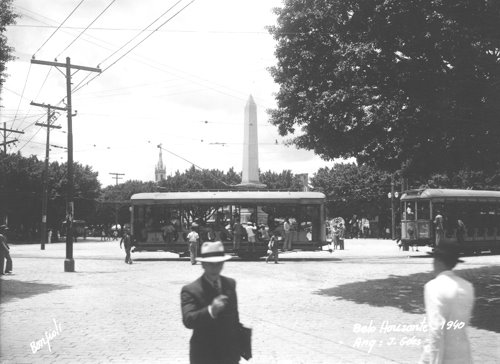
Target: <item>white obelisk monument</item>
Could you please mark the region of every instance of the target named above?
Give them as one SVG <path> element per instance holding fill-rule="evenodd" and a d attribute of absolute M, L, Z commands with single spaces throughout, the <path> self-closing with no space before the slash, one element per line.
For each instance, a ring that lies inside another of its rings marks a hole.
<path fill-rule="evenodd" d="M 266 185 L 260 183 L 259 176 L 258 149 L 257 111 L 257 107 L 251 95 L 245 107 L 244 114 L 244 131 L 243 154 L 242 183 L 237 187 L 257 189 L 266 187 Z"/>

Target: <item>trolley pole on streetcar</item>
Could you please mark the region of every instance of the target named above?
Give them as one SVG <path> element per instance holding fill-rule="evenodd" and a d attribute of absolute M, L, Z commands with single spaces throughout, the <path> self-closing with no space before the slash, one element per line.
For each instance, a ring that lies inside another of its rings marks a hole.
<path fill-rule="evenodd" d="M 35 64 L 65 68 L 65 74 L 61 71 L 65 75 L 66 81 L 66 105 L 67 113 L 68 133 L 67 146 L 68 150 L 67 173 L 67 178 L 68 182 L 67 189 L 66 216 L 66 226 L 67 230 L 66 235 L 66 258 L 64 264 L 64 272 L 74 272 L 75 266 L 73 256 L 73 229 L 74 207 L 74 184 L 73 161 L 73 140 L 72 115 L 71 82 L 71 70 L 73 69 L 101 73 L 101 69 L 88 67 L 84 66 L 72 65 L 70 61 L 70 57 L 66 57 L 66 63 L 44 61 L 32 59 L 30 63 Z"/>

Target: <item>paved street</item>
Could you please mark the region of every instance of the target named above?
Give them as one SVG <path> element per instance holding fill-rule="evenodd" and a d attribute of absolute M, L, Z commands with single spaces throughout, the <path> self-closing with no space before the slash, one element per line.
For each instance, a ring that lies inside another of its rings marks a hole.
<path fill-rule="evenodd" d="M 96 239 L 74 244 L 75 273 L 64 273 L 65 244 L 49 244 L 43 252 L 38 245 L 12 245 L 11 252 L 14 263 L 14 274 L 3 277 L 1 284 L 0 363 L 188 363 L 188 344 L 191 331 L 182 326 L 179 294 L 182 286 L 196 278 L 202 272 L 201 265 L 191 266 L 187 260 L 168 253 L 133 253 L 134 265 L 126 265 L 117 241 L 101 242 Z M 253 328 L 253 358 L 249 363 L 415 363 L 419 358 L 425 333 L 421 331 L 424 314 L 422 287 L 431 277 L 431 259 L 427 255 L 428 248 L 415 252 L 400 252 L 392 240 L 346 240 L 346 250 L 333 252 L 293 252 L 282 254 L 279 265 L 235 260 L 226 263 L 223 274 L 236 278 L 241 322 Z M 475 285 L 477 301 L 469 334 L 476 363 L 500 363 L 500 256 L 486 255 L 463 258 L 466 262 L 458 267 L 459 273 Z M 50 346 L 39 342 L 48 333 Z"/>

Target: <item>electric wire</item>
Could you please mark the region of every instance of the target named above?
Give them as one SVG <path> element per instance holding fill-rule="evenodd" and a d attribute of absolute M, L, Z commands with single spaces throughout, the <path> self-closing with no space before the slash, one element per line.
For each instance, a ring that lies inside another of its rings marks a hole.
<path fill-rule="evenodd" d="M 33 57 L 34 57 L 36 53 L 40 51 L 43 47 L 56 33 L 60 28 L 71 16 L 80 6 L 85 0 L 81 0 L 79 4 L 74 8 L 66 18 L 41 46 L 39 47 L 37 51 L 34 52 Z M 31 63 L 30 61 L 28 72 L 26 79 L 21 96 L 22 99 L 26 86 L 31 68 Z M 15 117 L 11 128 L 13 128 L 17 118 Z M 47 73 L 47 75 L 44 82 L 44 85 L 47 79 L 48 75 Z M 21 102 L 21 98 L 18 107 L 18 109 Z M 48 72 L 50 73 L 50 68 Z"/>
<path fill-rule="evenodd" d="M 37 100 L 48 78 L 53 67 L 51 66 L 48 71 L 42 84 L 34 99 Z M 22 119 L 20 123 L 19 128 L 21 128 L 24 123 L 26 119 L 26 117 Z M 28 109 L 28 112 L 31 111 L 32 106 L 31 103 Z M 24 128 L 23 130 L 25 130 Z"/>
<path fill-rule="evenodd" d="M 137 34 L 115 51 L 107 57 L 100 62 L 99 64 L 101 64 L 105 62 L 123 49 L 137 38 L 150 27 L 169 12 L 183 0 L 178 0 L 175 4 L 170 7 L 152 22 L 149 24 L 144 28 Z M 90 77 L 90 73 L 84 77 L 82 81 L 79 82 L 75 88 L 74 92 L 78 91 L 81 85 Z M 86 83 L 88 84 L 90 81 Z"/>
<path fill-rule="evenodd" d="M 221 180 L 214 175 L 207 169 L 205 169 L 199 166 L 183 157 L 175 153 L 168 150 L 161 146 L 161 145 L 162 144 L 158 145 L 158 148 L 171 154 L 185 161 L 202 171 L 203 171 L 207 172 L 210 176 L 219 182 L 228 187 L 232 187 L 229 185 L 225 182 Z"/>
<path fill-rule="evenodd" d="M 100 14 L 95 17 L 93 21 L 84 29 L 79 33 L 77 37 L 66 46 L 56 57 L 56 59 L 73 44 L 79 39 L 81 35 L 82 35 L 89 29 L 91 25 L 95 23 L 115 2 L 117 0 L 112 0 L 107 6 L 104 10 L 102 10 Z"/>
<path fill-rule="evenodd" d="M 61 27 L 71 16 L 80 6 L 85 0 L 81 0 L 80 2 L 70 13 L 64 20 L 49 37 L 34 53 L 35 56 L 43 47 L 55 34 Z"/>
<path fill-rule="evenodd" d="M 217 93 L 244 101 L 246 101 L 246 98 L 235 95 L 234 92 L 238 93 L 242 93 L 241 91 L 233 89 L 224 85 L 216 83 L 210 80 L 207 80 L 199 76 L 180 70 L 174 68 L 161 63 L 155 60 L 151 60 L 142 56 L 132 57 L 140 63 L 147 65 L 150 67 L 175 76 L 186 81 L 195 83 Z M 17 5 L 17 7 L 42 18 L 55 22 L 56 21 L 52 19 Z M 181 72 L 189 77 L 179 75 L 170 71 L 156 66 L 151 63 L 146 62 L 153 62 L 159 65 L 173 69 L 177 72 Z M 111 49 L 86 39 L 84 39 L 85 41 L 107 50 L 111 50 Z M 99 38 L 86 34 L 85 36 L 91 37 L 98 41 L 107 44 L 111 44 Z M 255 100 L 258 106 L 259 106 L 269 109 L 272 108 L 259 102 L 258 101 L 258 96 Z M 51 26 L 50 24 L 39 20 L 28 15 L 29 17 L 46 25 Z M 88 73 L 85 78 L 77 86 L 79 86 L 92 75 Z M 257 32 L 250 32 L 234 32 L 237 33 L 259 33 Z M 221 90 L 220 88 L 228 89 L 230 93 Z M 225 31 L 220 32 L 215 31 L 211 33 L 228 33 Z M 142 31 L 153 31 L 146 28 Z M 206 83 L 213 84 L 215 87 L 207 85 Z M 119 30 L 124 28 L 115 28 Z M 95 30 L 99 28 L 91 28 Z"/>
<path fill-rule="evenodd" d="M 160 32 L 173 33 L 202 33 L 225 34 L 258 34 L 269 35 L 269 33 L 265 31 L 245 31 L 211 30 L 179 29 L 177 30 L 172 29 L 168 30 L 159 30 Z M 139 28 L 119 28 L 99 27 L 87 28 L 94 31 L 137 31 L 142 30 Z M 48 24 L 43 25 L 23 24 L 10 25 L 15 27 L 40 28 L 55 28 L 56 26 Z M 65 26 L 60 29 L 80 30 L 85 28 L 82 27 Z M 300 35 L 307 34 L 309 33 L 286 33 L 289 34 L 295 34 Z M 146 29 L 145 31 L 154 31 L 152 30 Z"/>
<path fill-rule="evenodd" d="M 16 114 L 13 121 L 11 125 L 11 129 L 13 129 L 15 123 L 17 118 L 17 114 L 19 110 L 21 102 L 23 98 L 26 87 L 30 73 L 31 67 L 31 63 L 30 63 L 22 91 L 17 108 Z"/>
<path fill-rule="evenodd" d="M 150 33 L 144 38 L 116 60 L 96 75 L 85 84 L 75 89 L 74 92 L 76 92 L 84 86 L 88 85 L 92 81 L 96 78 L 100 76 L 106 71 L 127 55 L 141 44 L 156 32 L 162 27 L 174 18 L 183 11 L 189 6 L 197 0 L 191 0 L 188 4 L 183 7 L 177 12 L 157 27 L 154 31 Z M 172 6 L 167 12 L 181 2 L 183 0 L 180 0 Z M 156 20 L 152 23 L 154 23 L 158 20 Z M 110 58 L 109 56 L 106 60 Z M 132 38 L 135 39 L 136 37 Z"/>
<path fill-rule="evenodd" d="M 220 84 L 218 84 L 210 80 L 207 80 L 201 77 L 175 68 L 159 62 L 155 60 L 152 60 L 142 56 L 132 57 L 138 62 L 158 70 L 175 76 L 179 78 L 202 86 L 209 90 L 216 92 L 223 95 L 235 98 L 239 100 L 246 101 L 246 98 L 238 96 L 234 94 L 223 91 L 219 88 L 224 88 L 232 92 L 242 93 L 242 92 Z M 17 7 L 25 11 L 36 15 L 47 20 L 55 22 L 55 20 L 29 10 L 17 5 Z M 174 69 L 176 72 L 180 72 L 188 77 L 179 75 L 179 74 L 157 66 L 150 62 L 153 62 L 161 66 Z M 85 39 L 84 40 L 99 47 L 110 51 L 111 49 L 89 40 Z M 78 87 L 86 81 L 92 74 L 87 74 L 83 80 L 79 82 L 75 88 Z M 86 34 L 85 36 L 91 37 L 98 41 L 107 44 L 111 44 L 99 38 Z M 270 107 L 259 102 L 256 97 L 257 105 L 269 109 Z M 46 25 L 51 26 L 47 23 L 39 20 L 30 16 L 29 17 Z M 155 30 L 149 30 L 147 26 L 143 31 L 149 31 L 153 32 Z M 208 83 L 215 85 L 216 87 L 205 84 Z M 246 34 L 250 32 L 242 32 Z"/>

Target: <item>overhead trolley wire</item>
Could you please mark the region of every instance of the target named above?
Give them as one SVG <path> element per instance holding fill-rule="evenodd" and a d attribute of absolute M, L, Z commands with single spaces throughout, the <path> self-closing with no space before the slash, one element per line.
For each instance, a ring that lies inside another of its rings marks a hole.
<path fill-rule="evenodd" d="M 214 175 L 207 169 L 201 167 L 183 157 L 175 153 L 168 150 L 161 146 L 161 145 L 162 144 L 158 145 L 158 148 L 171 154 L 185 161 L 202 171 L 206 171 L 210 175 L 216 180 L 221 183 L 225 185 L 225 186 L 229 186 L 227 183 L 218 178 Z"/>

